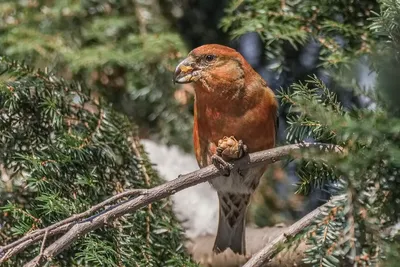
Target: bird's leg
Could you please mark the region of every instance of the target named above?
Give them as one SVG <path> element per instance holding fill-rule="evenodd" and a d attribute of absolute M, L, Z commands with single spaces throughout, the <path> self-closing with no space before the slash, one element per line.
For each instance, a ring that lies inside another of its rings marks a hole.
<path fill-rule="evenodd" d="M 218 146 L 216 150 L 216 155 L 213 155 L 211 159 L 213 164 L 217 167 L 224 176 L 230 176 L 231 165 L 225 159 L 229 160 L 234 159 L 238 159 L 244 156 L 247 151 L 247 147 L 242 140 L 236 140 L 235 136 L 226 137 L 226 136 L 218 141 Z"/>

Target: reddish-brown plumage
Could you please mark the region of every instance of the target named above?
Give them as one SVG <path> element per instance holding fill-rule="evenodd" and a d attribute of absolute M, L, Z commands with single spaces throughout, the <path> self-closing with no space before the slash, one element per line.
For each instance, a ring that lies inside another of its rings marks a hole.
<path fill-rule="evenodd" d="M 215 154 L 215 151 L 208 151 L 209 143 L 218 144 L 218 140 L 225 136 L 229 136 L 233 135 L 237 139 L 241 139 L 247 146 L 249 152 L 253 152 L 267 149 L 273 147 L 275 143 L 275 139 L 276 103 L 273 94 L 268 90 L 261 92 L 250 92 L 248 97 L 252 101 L 247 105 L 238 99 L 227 100 L 221 99 L 211 100 L 211 96 L 202 94 L 200 85 L 196 92 L 194 126 L 193 137 L 197 160 L 201 166 L 210 165 L 209 159 L 211 155 Z"/>
<path fill-rule="evenodd" d="M 272 91 L 261 78 L 238 52 L 233 49 L 219 45 L 204 45 L 193 50 L 188 56 L 177 68 L 175 75 L 175 81 L 184 83 L 192 81 L 195 91 L 195 104 L 193 137 L 195 153 L 198 162 L 201 167 L 211 164 L 211 156 L 215 154 L 219 140 L 226 136 L 233 136 L 238 140 L 242 140 L 250 153 L 271 148 L 275 145 L 276 134 L 277 102 Z M 219 252 L 229 247 L 235 252 L 244 254 L 244 214 L 250 198 L 250 194 L 254 191 L 266 166 L 260 167 L 241 174 L 232 174 L 228 177 L 222 176 L 211 181 L 210 182 L 217 191 L 220 201 L 220 220 L 216 242 L 214 250 Z"/>

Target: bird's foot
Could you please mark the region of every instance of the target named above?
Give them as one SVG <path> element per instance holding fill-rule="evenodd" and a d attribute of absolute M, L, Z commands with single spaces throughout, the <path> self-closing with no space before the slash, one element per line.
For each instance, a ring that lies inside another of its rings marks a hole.
<path fill-rule="evenodd" d="M 219 172 L 224 176 L 229 176 L 231 171 L 232 165 L 226 161 L 220 156 L 216 154 L 211 157 L 212 164 L 219 170 Z"/>
<path fill-rule="evenodd" d="M 247 147 L 243 142 L 242 140 L 237 140 L 234 136 L 226 137 L 227 136 L 224 137 L 218 141 L 217 154 L 221 157 L 231 159 L 238 159 L 243 157 L 247 151 Z"/>

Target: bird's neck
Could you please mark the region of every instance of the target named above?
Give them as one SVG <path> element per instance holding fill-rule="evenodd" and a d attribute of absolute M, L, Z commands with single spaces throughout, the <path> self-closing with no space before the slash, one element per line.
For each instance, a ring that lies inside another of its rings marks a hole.
<path fill-rule="evenodd" d="M 258 83 L 262 79 L 252 79 L 248 76 L 246 80 L 227 83 L 220 82 L 217 84 L 209 84 L 205 82 L 201 82 L 194 84 L 195 94 L 195 104 L 198 114 L 204 117 L 211 112 L 215 112 L 234 116 L 242 114 L 249 110 L 261 100 L 261 96 L 263 93 L 263 85 Z"/>
<path fill-rule="evenodd" d="M 245 104 L 244 98 L 246 97 L 246 93 L 244 88 L 238 88 L 234 95 L 230 92 L 224 90 L 224 88 L 214 88 L 215 91 L 211 92 L 205 92 L 204 88 L 199 89 L 195 89 L 195 104 L 198 112 L 202 117 L 206 116 L 211 112 L 216 112 L 226 114 L 240 113 L 243 108 L 243 104 Z"/>

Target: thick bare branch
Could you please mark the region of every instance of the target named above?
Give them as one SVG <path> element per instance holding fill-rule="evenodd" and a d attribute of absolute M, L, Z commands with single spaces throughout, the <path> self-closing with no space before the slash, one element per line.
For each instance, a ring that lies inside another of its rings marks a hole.
<path fill-rule="evenodd" d="M 217 177 L 219 174 L 217 167 L 211 165 L 194 172 L 184 175 L 180 175 L 178 178 L 153 188 L 145 191 L 145 194 L 139 194 L 136 198 L 128 200 L 106 210 L 101 213 L 83 220 L 82 217 L 88 216 L 98 209 L 101 204 L 106 202 L 109 203 L 113 201 L 107 200 L 95 206 L 86 212 L 73 216 L 51 226 L 28 235 L 10 244 L 0 248 L 0 263 L 6 260 L 32 244 L 42 240 L 45 234 L 49 237 L 63 232 L 66 233 L 45 249 L 40 257 L 44 259 L 51 259 L 62 251 L 69 247 L 73 242 L 87 233 L 105 225 L 114 220 L 128 213 L 130 213 L 151 203 L 162 199 L 184 189 Z M 303 149 L 310 149 L 312 148 L 324 151 L 342 152 L 342 148 L 331 144 L 309 143 L 303 143 L 283 146 L 268 150 L 252 153 L 236 161 L 231 163 L 231 171 L 236 171 L 250 168 L 260 164 L 272 163 L 278 161 Z M 110 199 L 115 200 L 116 195 Z"/>

